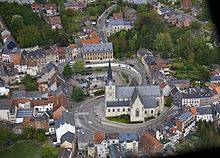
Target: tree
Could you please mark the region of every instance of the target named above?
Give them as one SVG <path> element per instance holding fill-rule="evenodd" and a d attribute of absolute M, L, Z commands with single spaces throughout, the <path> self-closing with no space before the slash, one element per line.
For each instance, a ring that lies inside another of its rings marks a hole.
<path fill-rule="evenodd" d="M 85 67 L 85 64 L 83 60 L 82 59 L 78 59 L 77 61 L 76 59 L 73 65 L 74 70 L 80 73 L 83 71 L 84 71 Z"/>
<path fill-rule="evenodd" d="M 45 130 L 43 129 L 37 129 L 37 133 L 36 137 L 38 141 L 43 142 L 45 139 Z"/>
<path fill-rule="evenodd" d="M 23 15 L 24 19 L 24 23 L 27 25 L 31 25 L 40 26 L 41 24 L 41 20 L 39 16 L 31 10 L 28 11 Z"/>
<path fill-rule="evenodd" d="M 171 107 L 172 103 L 171 97 L 169 95 L 166 101 L 166 106 Z"/>
<path fill-rule="evenodd" d="M 15 36 L 16 36 L 18 30 L 23 28 L 24 24 L 24 20 L 22 16 L 18 15 L 14 15 L 12 18 L 11 22 L 10 23 L 10 27 Z"/>
<path fill-rule="evenodd" d="M 162 52 L 162 57 L 164 58 L 168 58 L 168 53 L 167 55 L 168 51 L 172 48 L 170 47 L 173 47 L 173 45 L 171 37 L 169 33 L 157 33 L 156 38 L 154 42 L 154 48 L 159 51 Z"/>
<path fill-rule="evenodd" d="M 77 87 L 73 87 L 72 93 L 71 97 L 77 102 L 78 102 L 82 101 L 85 97 L 85 95 L 81 88 Z"/>
<path fill-rule="evenodd" d="M 190 53 L 188 57 L 188 60 L 190 64 L 193 64 L 195 58 L 195 54 L 194 53 Z"/>
<path fill-rule="evenodd" d="M 29 26 L 24 26 L 23 28 L 18 30 L 17 39 L 17 41 L 19 45 L 21 48 L 32 47 L 38 45 L 40 45 L 42 42 L 41 36 L 39 30 L 40 29 L 36 26 L 32 25 L 27 25 Z"/>
<path fill-rule="evenodd" d="M 64 71 L 61 73 L 65 76 L 70 77 L 74 74 L 73 73 L 72 69 L 69 64 L 66 64 L 64 68 Z"/>
<path fill-rule="evenodd" d="M 38 86 L 35 78 L 32 77 L 28 74 L 27 73 L 21 81 L 21 83 L 25 85 L 25 90 L 28 91 L 38 91 Z"/>

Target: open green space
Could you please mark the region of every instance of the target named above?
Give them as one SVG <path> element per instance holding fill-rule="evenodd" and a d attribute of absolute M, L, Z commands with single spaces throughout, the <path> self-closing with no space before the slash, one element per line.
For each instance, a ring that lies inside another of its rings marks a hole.
<path fill-rule="evenodd" d="M 130 80 L 128 75 L 126 73 L 122 72 L 121 73 L 122 77 L 124 78 L 127 84 L 129 84 Z"/>
<path fill-rule="evenodd" d="M 108 118 L 108 120 L 117 122 L 130 124 L 143 123 L 141 122 L 130 122 L 130 116 L 128 115 L 122 115 L 118 116 L 106 117 L 107 120 Z"/>
<path fill-rule="evenodd" d="M 215 31 L 216 30 L 215 25 L 211 22 L 207 23 L 209 24 L 204 24 L 203 27 L 205 30 L 211 31 Z"/>
<path fill-rule="evenodd" d="M 42 156 L 42 153 L 43 149 L 40 144 L 33 141 L 25 141 L 23 142 L 17 142 L 13 147 L 0 152 L 0 158 L 38 158 Z"/>

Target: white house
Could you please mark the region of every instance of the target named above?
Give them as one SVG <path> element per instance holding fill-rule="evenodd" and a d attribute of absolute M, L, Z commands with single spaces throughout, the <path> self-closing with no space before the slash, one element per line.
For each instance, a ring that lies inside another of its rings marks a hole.
<path fill-rule="evenodd" d="M 163 95 L 165 96 L 169 96 L 169 94 L 171 90 L 171 88 L 167 83 L 163 82 L 162 82 L 160 86 L 160 90 L 161 89 Z"/>
<path fill-rule="evenodd" d="M 122 133 L 119 133 L 119 142 L 122 146 L 125 152 L 131 152 L 138 151 L 138 142 L 137 133 L 135 132 L 126 132 Z"/>
<path fill-rule="evenodd" d="M 4 120 L 9 121 L 10 119 L 10 110 L 9 112 L 10 106 L 10 99 L 6 98 L 8 99 L 1 99 L 0 104 L 0 120 Z"/>
<path fill-rule="evenodd" d="M 55 126 L 56 130 L 54 131 L 56 131 L 57 143 L 60 143 L 61 142 L 61 138 L 65 133 L 70 132 L 74 134 L 75 134 L 75 128 L 74 115 L 73 117 L 72 113 L 66 111 L 62 111 L 62 116 L 56 120 L 55 121 Z"/>
<path fill-rule="evenodd" d="M 107 157 L 107 153 L 108 153 L 105 147 L 106 146 L 100 145 L 96 145 L 96 149 L 97 155 L 98 158 L 106 158 Z"/>
<path fill-rule="evenodd" d="M 2 61 L 4 62 L 8 62 L 9 63 L 10 62 L 10 58 L 9 54 L 2 54 Z"/>
<path fill-rule="evenodd" d="M 196 110 L 197 114 L 196 119 L 196 121 L 202 120 L 203 122 L 204 120 L 208 122 L 209 121 L 213 122 L 213 116 L 212 107 L 210 106 L 204 106 L 206 107 L 201 106 L 199 107 L 197 107 Z"/>
<path fill-rule="evenodd" d="M 0 78 L 0 96 L 8 96 L 9 94 L 10 88 L 9 87 L 5 82 L 5 81 Z"/>

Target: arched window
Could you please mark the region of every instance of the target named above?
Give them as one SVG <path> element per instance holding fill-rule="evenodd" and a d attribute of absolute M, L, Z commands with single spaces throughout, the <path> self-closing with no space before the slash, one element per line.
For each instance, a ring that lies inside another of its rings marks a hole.
<path fill-rule="evenodd" d="M 139 109 L 137 107 L 136 112 L 136 117 L 139 117 Z"/>

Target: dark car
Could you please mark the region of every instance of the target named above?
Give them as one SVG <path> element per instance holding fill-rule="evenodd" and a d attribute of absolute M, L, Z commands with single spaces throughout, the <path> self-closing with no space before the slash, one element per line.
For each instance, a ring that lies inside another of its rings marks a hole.
<path fill-rule="evenodd" d="M 97 84 L 96 84 L 92 87 L 95 88 L 97 87 Z"/>

